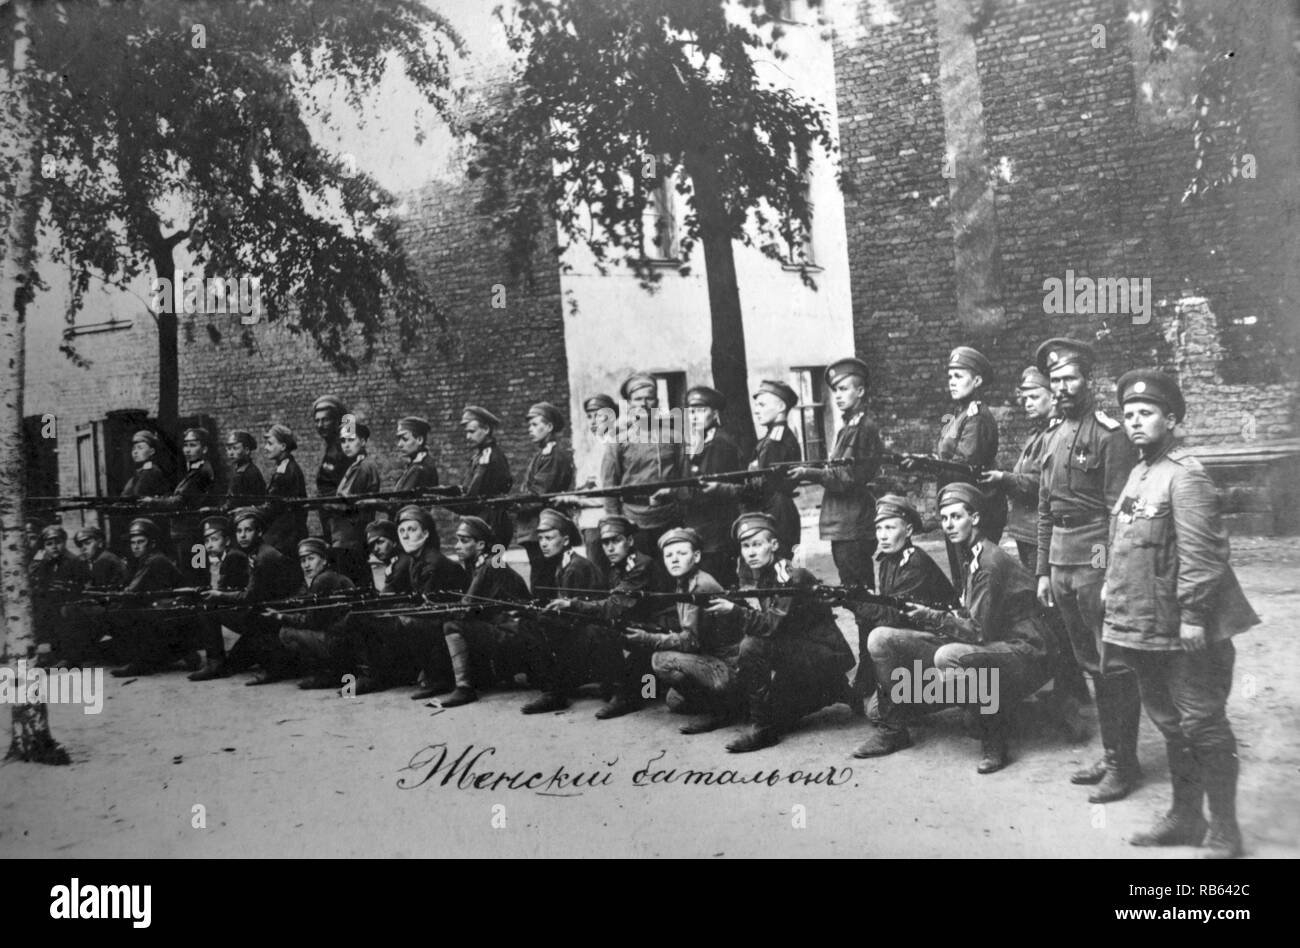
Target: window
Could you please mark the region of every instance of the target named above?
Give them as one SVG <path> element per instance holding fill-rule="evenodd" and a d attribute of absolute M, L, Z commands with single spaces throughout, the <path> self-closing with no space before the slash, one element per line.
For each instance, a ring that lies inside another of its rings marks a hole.
<path fill-rule="evenodd" d="M 818 268 L 814 244 L 815 220 L 815 208 L 812 200 L 809 179 L 805 178 L 803 190 L 803 195 L 808 204 L 809 228 L 795 241 L 789 241 L 786 245 L 786 260 L 785 265 L 786 269 L 811 268 Z"/>
<path fill-rule="evenodd" d="M 789 425 L 799 438 L 805 460 L 824 460 L 828 455 L 827 444 L 828 438 L 824 380 L 825 366 L 792 368 L 793 387 L 799 398 L 798 404 L 791 410 L 788 417 Z"/>
<path fill-rule="evenodd" d="M 651 185 L 643 215 L 643 254 L 649 260 L 678 264 L 682 254 L 678 230 L 679 216 L 679 196 L 675 188 L 676 176 L 670 172 L 662 172 L 651 179 Z M 665 167 L 662 161 L 656 166 L 661 169 Z"/>

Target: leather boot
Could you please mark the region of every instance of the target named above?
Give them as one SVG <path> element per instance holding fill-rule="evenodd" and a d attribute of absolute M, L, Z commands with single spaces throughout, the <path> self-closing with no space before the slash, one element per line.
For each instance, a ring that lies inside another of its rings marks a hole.
<path fill-rule="evenodd" d="M 1243 844 L 1236 818 L 1236 795 L 1239 767 L 1239 761 L 1234 746 L 1223 750 L 1199 751 L 1200 770 L 1209 804 L 1210 824 L 1203 841 L 1206 851 L 1201 858 L 1214 859 L 1238 858 L 1243 854 Z"/>
<path fill-rule="evenodd" d="M 596 712 L 594 718 L 601 720 L 605 720 L 619 717 L 640 710 L 643 704 L 639 697 L 635 698 L 629 697 L 623 694 L 616 694 L 613 698 Z"/>
<path fill-rule="evenodd" d="M 220 659 L 206 658 L 201 668 L 187 676 L 189 680 L 197 682 L 226 677 L 230 673 L 226 670 L 224 661 Z"/>
<path fill-rule="evenodd" d="M 1207 824 L 1203 814 L 1204 790 L 1199 765 L 1188 745 L 1166 742 L 1172 789 L 1172 804 L 1170 810 L 1148 830 L 1137 834 L 1129 840 L 1131 845 L 1142 847 L 1182 845 L 1198 846 L 1205 836 Z"/>
<path fill-rule="evenodd" d="M 995 772 L 1005 767 L 1009 761 L 1009 754 L 1006 737 L 1006 721 L 1001 713 L 991 715 L 980 715 L 979 727 L 982 747 L 982 756 L 976 770 L 981 775 Z"/>
<path fill-rule="evenodd" d="M 1131 673 L 1122 675 L 1097 678 L 1097 701 L 1099 726 L 1105 752 L 1106 774 L 1088 798 L 1089 803 L 1107 803 L 1125 798 L 1139 785 L 1141 775 L 1136 752 L 1137 735 L 1141 712 L 1141 703 L 1136 676 Z"/>
<path fill-rule="evenodd" d="M 745 753 L 754 751 L 774 745 L 779 742 L 779 735 L 775 728 L 754 726 L 749 728 L 725 746 L 727 751 L 733 753 Z"/>
<path fill-rule="evenodd" d="M 866 740 L 854 750 L 852 756 L 861 759 L 884 756 L 912 746 L 912 740 L 908 728 L 883 725 L 875 725 L 869 731 Z"/>
<path fill-rule="evenodd" d="M 521 714 L 535 714 L 555 712 L 568 708 L 570 704 L 566 696 L 559 692 L 543 692 L 539 697 L 521 706 Z"/>

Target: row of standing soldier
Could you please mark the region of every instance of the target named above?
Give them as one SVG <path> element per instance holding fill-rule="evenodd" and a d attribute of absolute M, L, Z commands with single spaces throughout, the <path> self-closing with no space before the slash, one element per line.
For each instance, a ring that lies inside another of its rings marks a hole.
<path fill-rule="evenodd" d="M 1053 679 L 1057 715 L 1072 738 L 1082 738 L 1079 705 L 1089 700 L 1079 668 L 1094 681 L 1104 757 L 1072 780 L 1095 785 L 1092 802 L 1122 799 L 1139 783 L 1136 740 L 1142 698 L 1168 743 L 1176 806 L 1139 844 L 1206 841 L 1214 853 L 1235 855 L 1241 846 L 1234 818 L 1236 754 L 1223 709 L 1231 679 L 1231 636 L 1256 621 L 1232 577 L 1211 486 L 1191 456 L 1172 449 L 1172 429 L 1186 411 L 1175 385 L 1159 373 L 1130 373 L 1120 381 L 1121 406 L 1156 404 L 1167 424 L 1154 446 L 1096 409 L 1089 383 L 1093 351 L 1075 339 L 1044 342 L 1018 391 L 1035 429 L 1011 472 L 996 471 L 997 425 L 981 397 L 993 367 L 979 351 L 959 346 L 948 359 L 949 394 L 958 408 L 939 436 L 936 457 L 969 465 L 972 476 L 940 483 L 939 508 L 954 583 L 910 540 L 923 524 L 905 498 L 870 494 L 884 449 L 865 413 L 868 368 L 857 359 L 839 360 L 824 378 L 842 421 L 828 467 L 805 465 L 785 418 L 798 399 L 785 383 L 765 380 L 754 395 L 754 414 L 763 432 L 749 469 L 796 463 L 748 482 L 661 488 L 644 498 L 609 496 L 600 510 L 574 497 L 577 521 L 539 504 L 521 504 L 513 528 L 504 505 L 461 506 L 455 541 L 458 564 L 440 554 L 435 518 L 423 507 L 345 498 L 379 491 L 378 469 L 366 455 L 370 432 L 331 395 L 312 406 L 326 449 L 317 478 L 317 494 L 341 498 L 322 510 L 323 537 L 305 537 L 305 511 L 278 502 L 306 494 L 292 432 L 278 424 L 266 432 L 265 451 L 276 466 L 263 500 L 228 517 L 170 516 L 169 538 L 180 565 L 163 566 L 161 530 L 143 517 L 128 527 L 138 567 L 128 589 L 175 587 L 198 535 L 207 546 L 210 586 L 203 598 L 250 608 L 191 620 L 187 635 L 116 629 L 136 647 L 123 674 L 156 670 L 194 643 L 206 653 L 194 680 L 222 677 L 239 666 L 262 666 L 254 685 L 314 667 L 303 685 L 338 688 L 340 674 L 356 673 L 353 694 L 389 687 L 420 674 L 419 699 L 441 694 L 444 707 L 471 703 L 483 683 L 513 684 L 521 671 L 543 691 L 526 712 L 562 709 L 578 684 L 595 680 L 606 700 L 597 717 L 616 717 L 640 707 L 645 681 L 666 683 L 674 709 L 704 712 L 684 732 L 710 731 L 748 714 L 751 726 L 727 746 L 737 752 L 763 748 L 806 713 L 840 701 L 859 714 L 873 691 L 878 705 L 872 730 L 856 756 L 889 754 L 910 745 L 909 710 L 890 700 L 892 673 L 915 662 L 939 669 L 999 668 L 1010 707 Z M 1153 594 L 1127 584 L 1118 610 L 1103 607 L 1111 531 L 1135 549 L 1158 545 L 1128 538 L 1136 518 L 1170 524 L 1163 541 L 1177 550 L 1213 536 L 1205 573 L 1230 593 L 1177 590 L 1172 612 L 1195 600 L 1202 636 L 1169 630 L 1169 602 L 1155 632 L 1131 621 L 1161 608 L 1133 609 L 1133 599 Z M 739 449 L 719 426 L 723 396 L 702 385 L 689 391 L 690 445 L 652 436 L 608 439 L 599 479 L 607 486 L 648 484 L 739 469 Z M 854 608 L 861 660 L 851 686 L 842 677 L 855 662 L 824 601 L 802 594 L 817 580 L 785 559 L 799 543 L 799 516 L 792 497 L 801 482 L 824 487 L 819 526 L 843 583 L 922 603 L 904 611 L 871 603 Z M 185 475 L 170 493 L 152 468 L 153 436 L 141 431 L 132 446 L 138 470 L 124 493 L 148 509 L 183 511 L 210 504 L 205 430 L 184 434 Z M 482 407 L 468 406 L 461 422 L 471 454 L 462 492 L 469 498 L 506 494 L 514 484 L 495 436 L 502 422 Z M 552 494 L 573 489 L 573 455 L 556 440 L 565 415 L 547 402 L 529 409 L 529 433 L 537 447 L 524 479 L 524 492 Z M 328 595 L 357 586 L 424 594 L 424 605 L 407 613 L 349 613 L 346 603 L 298 612 L 252 607 L 289 597 L 295 559 L 302 567 L 302 596 Z M 424 418 L 399 421 L 396 438 L 408 462 L 395 491 L 438 487 Z M 1201 523 L 1180 527 L 1172 498 L 1134 503 L 1156 463 L 1186 471 Z M 230 504 L 264 493 L 247 432 L 232 432 Z M 993 772 L 1007 763 L 1005 713 L 978 717 L 985 745 L 979 772 Z M 649 425 L 657 388 L 652 376 L 637 374 L 619 392 L 632 409 L 623 425 Z M 654 593 L 719 593 L 738 588 L 792 589 L 786 596 L 692 598 L 655 609 Z M 528 555 L 533 591 L 497 555 L 512 533 Z M 583 403 L 592 433 L 605 433 L 617 412 L 603 394 Z M 108 584 L 120 582 L 122 569 L 105 567 L 101 533 L 79 532 Z M 85 649 L 91 623 L 84 607 L 70 607 L 67 640 Z M 243 653 L 224 659 L 221 623 L 239 633 Z M 1208 834 L 1200 810 L 1196 788 L 1209 794 L 1213 823 Z M 1018 561 L 997 546 L 1005 528 L 1018 545 Z M 56 541 L 40 569 L 47 578 L 60 559 Z M 448 603 L 447 620 L 427 613 L 438 600 Z"/>

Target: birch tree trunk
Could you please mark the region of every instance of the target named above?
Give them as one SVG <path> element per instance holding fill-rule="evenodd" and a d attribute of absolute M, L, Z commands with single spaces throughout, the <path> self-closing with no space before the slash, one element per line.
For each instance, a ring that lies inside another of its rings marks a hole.
<path fill-rule="evenodd" d="M 0 121 L 0 142 L 6 142 L 4 158 L 12 170 L 3 199 L 8 209 L 0 271 L 0 371 L 0 586 L 0 614 L 4 627 L 3 661 L 7 665 L 35 655 L 35 642 L 24 538 L 25 455 L 22 423 L 25 374 L 25 315 L 33 294 L 31 283 L 34 256 L 37 206 L 32 193 L 36 162 L 36 136 L 30 132 L 30 109 L 22 83 L 27 65 L 27 0 L 15 0 L 9 12 L 13 58 L 4 64 L 6 97 Z M 30 700 L 12 704 L 11 742 L 6 757 L 51 764 L 69 764 L 67 752 L 52 738 L 44 694 L 33 699 L 28 688 L 16 689 Z"/>

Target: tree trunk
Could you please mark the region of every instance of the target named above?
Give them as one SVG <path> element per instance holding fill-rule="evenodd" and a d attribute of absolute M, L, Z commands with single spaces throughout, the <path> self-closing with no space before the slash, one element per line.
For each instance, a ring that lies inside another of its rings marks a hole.
<path fill-rule="evenodd" d="M 16 662 L 35 655 L 35 642 L 24 533 L 25 454 L 22 422 L 25 376 L 25 315 L 32 296 L 31 279 L 35 249 L 37 205 L 31 192 L 37 159 L 33 145 L 38 139 L 29 131 L 30 117 L 26 97 L 20 86 L 28 60 L 27 0 L 18 0 L 12 7 L 13 46 L 11 63 L 7 63 L 11 88 L 18 90 L 17 104 L 1 140 L 11 143 L 14 174 L 5 198 L 9 211 L 0 271 L 0 339 L 8 356 L 0 368 L 0 511 L 0 581 L 3 585 L 2 606 L 4 629 L 4 663 Z M 6 757 L 42 763 L 69 764 L 68 754 L 50 735 L 47 704 L 39 699 L 12 706 L 11 742 Z"/>
<path fill-rule="evenodd" d="M 179 421 L 178 314 L 161 312 L 156 317 L 158 340 L 158 386 L 157 425 L 166 438 L 170 439 L 168 464 L 173 474 L 180 469 L 179 453 L 180 433 L 177 429 Z M 176 276 L 172 248 L 164 245 L 157 248 L 151 253 L 156 277 L 174 280 Z"/>
<path fill-rule="evenodd" d="M 717 185 L 716 173 L 705 160 L 687 167 L 695 193 L 696 208 L 699 216 L 710 307 L 711 335 L 711 363 L 714 386 L 727 400 L 728 410 L 722 415 L 722 427 L 732 435 L 739 445 L 742 457 L 749 457 L 757 441 L 749 406 L 750 398 L 743 316 L 736 273 L 733 244 Z"/>

